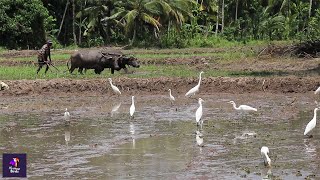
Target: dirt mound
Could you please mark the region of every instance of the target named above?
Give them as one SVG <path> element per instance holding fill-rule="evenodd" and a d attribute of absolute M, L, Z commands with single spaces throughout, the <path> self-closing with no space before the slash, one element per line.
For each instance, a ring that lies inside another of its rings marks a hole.
<path fill-rule="evenodd" d="M 209 94 L 221 92 L 232 93 L 247 93 L 263 91 L 279 93 L 302 93 L 315 90 L 320 84 L 320 79 L 316 77 L 305 77 L 301 78 L 293 76 L 286 77 L 261 78 L 249 77 L 232 78 L 228 77 L 212 77 L 204 78 L 201 84 L 200 90 L 200 94 Z M 106 79 L 91 79 L 85 80 L 63 79 L 42 80 L 25 80 L 3 81 L 9 85 L 10 89 L 5 91 L 0 91 L 0 96 L 12 96 L 35 95 L 51 95 L 76 94 L 80 96 L 84 95 L 94 95 L 111 94 L 112 91 Z M 191 88 L 197 84 L 198 78 L 152 78 L 148 79 L 126 78 L 114 78 L 113 81 L 115 85 L 117 85 L 122 92 L 130 94 L 146 94 L 161 94 L 166 93 L 169 88 L 173 89 L 177 93 L 183 95 Z"/>

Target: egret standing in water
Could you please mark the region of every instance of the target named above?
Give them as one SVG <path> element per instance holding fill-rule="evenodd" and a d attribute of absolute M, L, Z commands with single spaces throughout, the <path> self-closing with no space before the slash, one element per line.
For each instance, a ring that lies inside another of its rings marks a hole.
<path fill-rule="evenodd" d="M 187 97 L 189 97 L 193 95 L 194 96 L 196 92 L 198 92 L 200 87 L 201 79 L 202 72 L 203 73 L 205 72 L 201 71 L 199 76 L 199 80 L 197 85 L 188 91 L 185 95 Z"/>
<path fill-rule="evenodd" d="M 304 135 L 307 135 L 310 131 L 314 129 L 316 125 L 316 120 L 317 112 L 318 108 L 315 108 L 314 110 L 314 114 L 313 118 L 307 125 L 304 132 Z M 308 136 L 311 137 L 313 136 Z"/>
<path fill-rule="evenodd" d="M 314 93 L 314 94 L 318 94 L 320 91 L 320 87 L 318 87 Z"/>
<path fill-rule="evenodd" d="M 169 89 L 169 97 L 171 101 L 171 103 L 172 105 L 174 100 L 175 102 L 175 99 L 173 95 L 171 93 L 171 89 Z"/>
<path fill-rule="evenodd" d="M 268 155 L 269 153 L 269 148 L 265 146 L 264 145 L 261 149 L 261 155 L 264 161 L 265 166 L 271 166 L 271 160 Z"/>
<path fill-rule="evenodd" d="M 64 116 L 65 121 L 69 122 L 70 120 L 70 114 L 67 109 L 66 107 L 65 111 Z"/>
<path fill-rule="evenodd" d="M 228 102 L 228 103 L 232 104 L 234 109 L 236 110 L 243 111 L 257 111 L 257 109 L 249 106 L 247 105 L 241 105 L 238 107 L 236 107 L 236 105 L 234 101 L 232 101 Z"/>
<path fill-rule="evenodd" d="M 202 105 L 203 99 L 199 98 L 198 102 L 199 104 L 199 106 L 196 112 L 196 120 L 197 126 L 200 125 L 202 129 L 203 120 L 201 119 L 202 117 L 203 112 L 202 111 Z"/>
<path fill-rule="evenodd" d="M 112 79 L 110 78 L 108 78 L 109 81 L 112 89 L 114 92 L 115 93 L 119 95 L 121 95 L 121 93 L 119 89 L 119 88 L 112 84 Z"/>
<path fill-rule="evenodd" d="M 130 114 L 131 118 L 134 118 L 134 116 L 133 116 L 135 111 L 134 98 L 134 96 L 132 96 L 132 103 L 130 107 Z"/>

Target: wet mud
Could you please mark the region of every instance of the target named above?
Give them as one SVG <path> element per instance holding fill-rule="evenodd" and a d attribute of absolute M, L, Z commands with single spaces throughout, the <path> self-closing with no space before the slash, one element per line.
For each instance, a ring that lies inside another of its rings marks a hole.
<path fill-rule="evenodd" d="M 313 118 L 313 109 L 318 106 L 319 97 L 312 92 L 300 93 L 275 93 L 263 92 L 235 94 L 229 93 L 216 93 L 208 94 L 201 92 L 193 98 L 187 98 L 173 90 L 176 100 L 172 106 L 167 92 L 155 95 L 145 94 L 135 94 L 135 100 L 136 111 L 132 120 L 129 116 L 129 108 L 131 104 L 131 98 L 130 94 L 124 94 L 119 97 L 110 94 L 85 96 L 68 95 L 64 96 L 49 96 L 45 98 L 37 96 L 22 96 L 15 98 L 8 96 L 0 96 L 0 119 L 1 147 L 0 152 L 24 152 L 28 154 L 28 177 L 32 179 L 46 179 L 50 178 L 69 179 L 104 179 L 140 179 L 144 178 L 159 179 L 258 179 L 266 178 L 273 179 L 295 179 L 316 178 L 320 176 L 318 169 L 319 165 L 319 142 L 320 134 L 316 127 L 312 132 L 313 138 L 307 138 L 302 135 L 306 124 Z M 203 106 L 203 116 L 204 124 L 202 129 L 196 126 L 194 114 L 198 106 L 197 97 L 204 99 Z M 257 108 L 258 112 L 248 113 L 242 113 L 234 110 L 227 102 L 232 100 L 238 104 L 246 104 Z M 262 146 L 269 146 L 272 164 L 271 168 L 265 167 L 259 151 Z M 70 122 L 66 122 L 62 116 L 66 107 L 70 111 L 71 117 Z M 197 146 L 196 131 L 202 132 L 203 145 Z"/>

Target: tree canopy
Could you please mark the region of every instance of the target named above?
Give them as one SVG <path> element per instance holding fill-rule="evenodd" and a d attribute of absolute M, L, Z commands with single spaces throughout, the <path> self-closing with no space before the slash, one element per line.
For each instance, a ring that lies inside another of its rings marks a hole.
<path fill-rule="evenodd" d="M 17 0 L 13 1 L 9 0 L 1 0 L 0 3 L 0 40 L 0 46 L 5 46 L 9 48 L 24 47 L 31 46 L 31 48 L 38 47 L 45 41 L 46 34 L 54 25 L 54 21 L 53 17 L 49 16 L 49 12 L 43 5 L 42 0 Z"/>
<path fill-rule="evenodd" d="M 55 45 L 76 45 L 85 47 L 117 44 L 138 46 L 183 47 L 194 37 L 203 37 L 203 42 L 207 37 L 216 36 L 231 40 L 241 41 L 256 40 L 301 40 L 318 39 L 320 35 L 320 2 L 311 0 L 284 0 L 280 1 L 272 0 L 232 0 L 228 1 L 222 0 L 83 0 L 79 1 L 73 0 L 0 0 L 0 7 L 0 41 L 0 45 L 9 48 L 36 48 L 45 42 L 45 39 L 52 39 Z"/>

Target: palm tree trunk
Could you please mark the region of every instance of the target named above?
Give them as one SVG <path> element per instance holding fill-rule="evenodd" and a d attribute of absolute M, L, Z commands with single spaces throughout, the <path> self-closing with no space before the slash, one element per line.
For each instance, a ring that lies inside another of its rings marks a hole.
<path fill-rule="evenodd" d="M 131 45 L 133 45 L 135 41 L 136 37 L 136 29 L 134 27 L 133 37 L 132 38 Z"/>
<path fill-rule="evenodd" d="M 290 0 L 287 0 L 288 7 L 287 12 L 287 17 L 290 17 Z"/>
<path fill-rule="evenodd" d="M 72 12 L 73 21 L 72 24 L 73 30 L 73 34 L 74 44 L 77 45 L 77 39 L 75 31 L 75 0 L 72 0 L 72 7 L 73 5 Z"/>
<path fill-rule="evenodd" d="M 82 38 L 81 40 L 82 36 L 81 33 L 82 35 L 82 15 L 80 15 L 79 20 L 79 29 L 78 44 L 80 45 L 82 41 L 81 42 Z M 82 10 L 82 3 L 80 0 L 80 13 Z"/>
<path fill-rule="evenodd" d="M 215 36 L 217 36 L 218 31 L 219 27 L 219 7 L 218 5 L 217 11 L 216 24 Z"/>
<path fill-rule="evenodd" d="M 221 33 L 223 33 L 224 29 L 224 7 L 225 5 L 224 0 L 222 0 L 222 22 Z"/>
<path fill-rule="evenodd" d="M 310 0 L 309 9 L 309 19 L 311 16 L 312 4 L 312 0 Z"/>
<path fill-rule="evenodd" d="M 238 6 L 239 0 L 236 0 L 236 4 L 235 15 L 235 21 L 237 21 L 238 11 Z"/>
<path fill-rule="evenodd" d="M 131 40 L 130 45 L 131 47 L 134 43 L 136 38 L 136 29 L 137 25 L 136 27 L 136 22 L 134 22 L 133 33 L 132 39 Z"/>
<path fill-rule="evenodd" d="M 67 1 L 64 12 L 60 25 L 59 30 L 57 36 L 58 38 L 61 32 L 62 28 L 64 22 L 67 9 L 69 4 L 69 0 L 67 0 Z"/>

